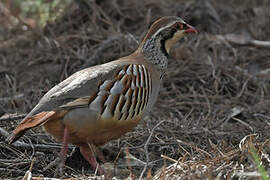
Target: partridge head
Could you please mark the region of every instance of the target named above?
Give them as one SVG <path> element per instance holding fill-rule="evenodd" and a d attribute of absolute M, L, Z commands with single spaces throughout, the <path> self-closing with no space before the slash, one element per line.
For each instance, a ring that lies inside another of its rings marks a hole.
<path fill-rule="evenodd" d="M 108 63 L 87 68 L 75 73 L 48 91 L 33 109 L 21 122 L 13 132 L 9 139 L 9 143 L 12 143 L 22 136 L 27 130 L 37 126 L 42 126 L 50 134 L 63 144 L 61 152 L 62 164 L 64 163 L 67 149 L 67 144 L 71 143 L 80 147 L 81 153 L 90 164 L 96 169 L 97 165 L 92 152 L 90 146 L 99 146 L 111 140 L 116 139 L 127 132 L 132 130 L 147 113 L 151 109 L 157 98 L 160 85 L 168 63 L 168 55 L 173 45 L 185 35 L 196 31 L 194 28 L 186 23 L 181 19 L 173 16 L 161 18 L 154 22 L 143 40 L 136 51 L 128 56 L 120 58 L 114 61 Z M 101 168 L 98 172 L 102 173 Z"/>

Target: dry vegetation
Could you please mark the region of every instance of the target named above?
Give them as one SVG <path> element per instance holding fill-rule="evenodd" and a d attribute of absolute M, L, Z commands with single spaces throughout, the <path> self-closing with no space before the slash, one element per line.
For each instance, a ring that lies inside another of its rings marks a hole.
<path fill-rule="evenodd" d="M 270 37 L 270 1 L 251 0 L 241 1 L 204 0 L 196 1 L 173 0 L 169 1 L 150 0 L 140 1 L 135 0 L 87 1 L 80 0 L 67 5 L 64 12 L 52 22 L 47 23 L 45 27 L 40 27 L 37 22 L 24 19 L 8 10 L 2 11 L 0 31 L 0 133 L 0 178 L 21 179 L 29 169 L 34 177 L 59 177 L 55 172 L 58 162 L 58 153 L 61 146 L 40 129 L 32 130 L 17 143 L 9 146 L 5 141 L 7 133 L 10 133 L 25 113 L 29 112 L 43 95 L 56 84 L 80 69 L 93 65 L 107 62 L 128 54 L 134 50 L 151 22 L 164 15 L 178 15 L 197 28 L 200 33 L 195 37 L 188 37 L 178 44 L 171 54 L 167 76 L 164 80 L 159 99 L 150 115 L 132 132 L 115 141 L 109 143 L 103 147 L 107 165 L 113 166 L 114 175 L 120 179 L 126 177 L 157 179 L 225 179 L 260 179 L 260 174 L 255 163 L 256 158 L 250 155 L 253 146 L 260 162 L 270 177 L 270 49 L 269 45 Z M 75 147 L 70 146 L 69 157 L 67 161 L 63 178 L 86 178 L 95 177 L 94 172 L 80 155 Z M 2 9 L 4 4 L 0 4 Z"/>

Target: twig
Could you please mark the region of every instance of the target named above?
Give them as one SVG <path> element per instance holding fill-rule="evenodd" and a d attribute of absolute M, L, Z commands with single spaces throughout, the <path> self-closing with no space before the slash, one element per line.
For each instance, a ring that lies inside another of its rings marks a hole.
<path fill-rule="evenodd" d="M 248 37 L 243 36 L 245 35 L 229 34 L 225 34 L 227 35 L 216 35 L 217 38 L 221 40 L 225 40 L 231 43 L 239 45 L 252 45 L 258 47 L 270 48 L 270 41 L 265 41 L 255 40 Z"/>
<path fill-rule="evenodd" d="M 261 177 L 260 173 L 256 171 L 252 171 L 254 172 L 236 172 L 235 175 L 241 178 L 241 177 L 245 177 L 245 178 L 249 177 L 253 177 L 255 180 L 255 177 Z"/>
<path fill-rule="evenodd" d="M 50 151 L 54 151 L 56 149 L 61 149 L 61 144 L 56 143 L 54 144 L 49 145 L 43 144 L 34 144 L 33 143 L 33 147 L 31 145 L 20 141 L 17 141 L 12 144 L 12 145 L 17 148 L 26 149 L 34 149 L 32 148 L 34 147 L 37 151 L 41 151 L 45 152 Z M 71 145 L 70 147 L 69 145 L 69 149 L 72 149 Z"/>
<path fill-rule="evenodd" d="M 4 129 L 0 127 L 0 135 L 4 136 L 6 139 L 9 135 L 9 133 Z"/>
<path fill-rule="evenodd" d="M 132 170 L 130 160 L 130 159 L 131 158 L 127 158 L 127 162 L 128 168 L 130 172 L 130 174 L 132 174 Z M 127 156 L 128 157 L 129 157 L 129 152 L 127 147 L 125 148 L 125 152 Z"/>
<path fill-rule="evenodd" d="M 232 119 L 244 125 L 245 126 L 247 126 L 253 133 L 254 130 L 252 126 L 245 122 L 237 118 L 233 117 L 232 118 Z"/>
<path fill-rule="evenodd" d="M 177 141 L 178 143 L 186 145 L 191 147 L 199 152 L 201 152 L 201 153 L 206 155 L 211 158 L 213 158 L 213 156 L 211 154 L 204 150 L 196 146 L 191 143 L 188 143 L 179 139 L 177 139 Z"/>
<path fill-rule="evenodd" d="M 18 141 L 17 141 L 12 144 L 12 146 L 13 146 L 20 149 L 25 149 L 29 150 L 33 149 L 33 147 L 39 151 L 47 152 L 48 151 L 52 151 L 56 149 L 61 149 L 61 144 L 56 143 L 52 144 L 31 144 L 33 145 L 24 142 Z M 9 137 L 9 133 L 7 131 L 0 127 L 0 134 L 6 138 Z M 75 146 L 69 146 L 70 150 L 71 149 Z"/>
<path fill-rule="evenodd" d="M 109 48 L 114 44 L 114 41 L 117 41 L 125 37 L 123 34 L 117 34 L 119 35 L 112 36 L 108 39 L 101 42 L 98 46 L 98 47 L 93 56 L 90 57 L 83 66 L 82 68 L 90 67 L 91 66 L 96 62 L 101 58 L 103 51 L 104 51 Z"/>
<path fill-rule="evenodd" d="M 143 179 L 142 178 L 149 164 L 149 160 L 148 147 L 150 141 L 152 136 L 153 136 L 153 134 L 156 128 L 166 121 L 167 120 L 164 120 L 160 122 L 156 125 L 155 125 L 150 134 L 144 146 L 145 153 L 146 157 L 146 162 L 143 170 L 140 175 L 139 179 Z"/>
<path fill-rule="evenodd" d="M 244 111 L 244 108 L 239 106 L 237 106 L 233 108 L 232 107 L 231 112 L 227 115 L 228 116 L 224 118 L 219 122 L 212 126 L 213 127 L 208 128 L 208 130 L 211 130 L 216 129 L 216 128 L 221 126 L 225 123 L 232 118 L 236 116 Z"/>
<path fill-rule="evenodd" d="M 139 41 L 135 38 L 133 34 L 129 33 L 128 32 L 127 38 L 131 38 L 129 39 L 132 40 L 138 45 L 139 45 Z"/>
<path fill-rule="evenodd" d="M 268 120 L 270 120 L 270 117 L 263 114 L 257 113 L 255 113 L 254 116 L 256 117 L 260 117 L 264 118 Z"/>
<path fill-rule="evenodd" d="M 32 169 L 34 164 L 35 158 L 33 158 L 31 163 L 30 166 L 29 170 L 27 170 L 23 178 L 21 179 L 24 180 L 32 179 Z"/>
<path fill-rule="evenodd" d="M 22 93 L 19 94 L 12 97 L 8 97 L 0 98 L 0 101 L 5 101 L 3 102 L 10 101 L 15 99 L 19 99 L 24 97 L 24 94 Z"/>
<path fill-rule="evenodd" d="M 43 168 L 43 171 L 46 171 L 50 169 L 55 166 L 60 165 L 58 164 L 62 162 L 61 161 L 60 157 L 58 157 L 52 161 L 48 164 L 47 165 L 47 166 Z"/>
<path fill-rule="evenodd" d="M 185 164 L 181 162 L 180 163 L 180 159 L 176 160 L 173 159 L 167 156 L 162 154 L 161 157 L 163 158 L 171 161 L 174 162 L 175 168 L 172 172 L 173 175 L 177 169 L 181 168 L 183 171 L 183 167 L 182 166 L 187 166 L 185 167 L 189 166 Z M 180 166 L 178 166 L 179 164 Z"/>
<path fill-rule="evenodd" d="M 165 155 L 161 154 L 161 157 L 168 160 L 173 162 L 175 163 L 179 162 L 178 161 L 169 157 Z"/>
<path fill-rule="evenodd" d="M 270 41 L 266 41 L 254 40 L 250 40 L 250 44 L 258 47 L 263 47 L 270 48 Z"/>
<path fill-rule="evenodd" d="M 161 146 L 173 145 L 177 145 L 179 144 L 175 142 L 172 142 L 168 143 L 149 143 L 148 146 L 156 146 L 160 147 Z M 131 147 L 129 147 L 129 150 L 135 149 L 139 149 L 145 146 L 143 145 L 145 144 L 137 146 Z"/>
<path fill-rule="evenodd" d="M 118 34 L 114 36 L 112 36 L 108 39 L 103 41 L 99 44 L 97 49 L 94 54 L 94 55 L 87 59 L 87 60 L 83 66 L 82 68 L 86 68 L 91 66 L 96 62 L 100 61 L 99 59 L 101 58 L 104 51 L 112 46 L 113 46 L 115 41 L 120 41 L 122 39 L 128 39 L 129 41 L 132 40 L 137 44 L 138 44 L 138 42 L 134 36 L 133 36 L 129 33 L 128 35 L 120 34 Z"/>
<path fill-rule="evenodd" d="M 5 115 L 0 118 L 0 121 L 11 121 L 20 119 L 24 118 L 27 114 L 7 114 L 9 115 Z"/>

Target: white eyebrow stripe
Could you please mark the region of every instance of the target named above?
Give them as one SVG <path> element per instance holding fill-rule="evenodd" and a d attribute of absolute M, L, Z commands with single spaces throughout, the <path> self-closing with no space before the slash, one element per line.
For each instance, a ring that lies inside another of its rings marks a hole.
<path fill-rule="evenodd" d="M 178 21 L 173 21 L 173 22 L 164 27 L 159 29 L 156 33 L 151 36 L 152 37 L 154 37 L 155 36 L 163 30 L 171 26 L 177 22 L 181 21 L 182 20 L 176 20 Z M 182 21 L 182 23 L 185 23 L 183 20 Z"/>

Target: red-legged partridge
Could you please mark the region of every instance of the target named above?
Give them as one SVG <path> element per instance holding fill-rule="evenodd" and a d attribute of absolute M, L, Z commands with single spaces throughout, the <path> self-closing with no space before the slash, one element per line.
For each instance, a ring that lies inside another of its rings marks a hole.
<path fill-rule="evenodd" d="M 171 16 L 158 19 L 150 28 L 147 34 L 135 52 L 130 55 L 108 63 L 84 69 L 75 73 L 48 91 L 30 113 L 24 118 L 14 131 L 9 139 L 9 143 L 12 143 L 22 136 L 28 129 L 38 126 L 43 126 L 46 131 L 58 140 L 63 142 L 63 147 L 61 152 L 63 157 L 63 164 L 66 155 L 67 147 L 69 143 L 79 146 L 82 154 L 95 169 L 97 165 L 89 145 L 99 146 L 111 140 L 116 139 L 127 132 L 132 130 L 151 109 L 157 98 L 163 76 L 167 67 L 168 61 L 168 55 L 172 46 L 185 35 L 189 33 L 196 32 L 195 28 L 187 24 L 182 19 Z"/>

